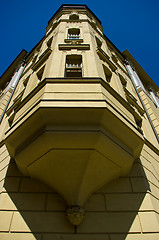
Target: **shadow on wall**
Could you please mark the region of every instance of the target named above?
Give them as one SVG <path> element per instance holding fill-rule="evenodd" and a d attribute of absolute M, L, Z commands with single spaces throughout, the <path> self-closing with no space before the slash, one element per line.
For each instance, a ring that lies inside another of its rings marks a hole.
<path fill-rule="evenodd" d="M 41 240 L 42 234 L 45 240 L 45 235 L 56 234 L 57 240 L 61 235 L 64 240 L 66 236 L 75 234 L 78 238 L 78 233 L 83 234 L 80 238 L 84 239 L 84 234 L 105 234 L 105 236 L 109 234 L 125 234 L 124 237 L 128 232 L 135 233 L 140 233 L 141 231 L 137 211 L 142 210 L 142 204 L 146 193 L 150 188 L 142 167 L 139 161 L 135 162 L 129 176 L 127 177 L 117 179 L 106 185 L 101 189 L 90 197 L 86 204 L 85 203 L 86 216 L 82 224 L 77 227 L 77 229 L 68 222 L 65 212 L 67 208 L 66 204 L 62 198 L 54 191 L 39 181 L 22 176 L 13 159 L 9 166 L 4 187 L 5 190 L 2 194 L 2 204 L 3 210 L 9 210 L 14 212 L 9 232 L 22 234 L 27 233 L 33 233 L 33 239 Z"/>

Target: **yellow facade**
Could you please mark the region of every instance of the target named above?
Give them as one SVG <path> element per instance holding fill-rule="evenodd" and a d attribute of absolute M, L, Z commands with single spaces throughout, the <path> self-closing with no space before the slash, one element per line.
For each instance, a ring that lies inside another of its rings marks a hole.
<path fill-rule="evenodd" d="M 24 49 L 1 77 L 0 82 L 1 93 L 0 100 L 0 194 L 0 239 L 33 240 L 75 239 L 85 240 L 89 239 L 114 240 L 159 240 L 159 153 L 158 149 L 159 133 L 159 108 L 158 89 L 156 85 L 127 50 L 121 53 L 103 33 L 101 22 L 86 5 L 62 5 L 49 21 L 46 30 L 46 34 L 28 54 Z"/>

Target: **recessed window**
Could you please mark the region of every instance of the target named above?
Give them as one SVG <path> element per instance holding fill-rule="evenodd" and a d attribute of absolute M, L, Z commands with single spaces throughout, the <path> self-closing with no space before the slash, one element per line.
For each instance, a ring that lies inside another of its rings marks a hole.
<path fill-rule="evenodd" d="M 98 39 L 100 38 L 95 37 L 97 45 L 97 47 L 101 48 L 102 44 L 102 42 Z"/>
<path fill-rule="evenodd" d="M 82 77 L 82 56 L 80 55 L 67 55 L 66 57 L 66 61 L 65 76 L 68 77 Z"/>
<path fill-rule="evenodd" d="M 8 119 L 9 126 L 11 127 L 15 116 L 15 112 L 14 111 Z"/>
<path fill-rule="evenodd" d="M 79 16 L 76 14 L 71 14 L 69 17 L 70 20 L 79 20 Z"/>
<path fill-rule="evenodd" d="M 49 49 L 50 48 L 52 43 L 53 37 L 52 37 L 47 41 L 47 45 Z"/>
<path fill-rule="evenodd" d="M 43 66 L 37 73 L 38 83 L 42 80 L 43 75 L 45 66 Z"/>
<path fill-rule="evenodd" d="M 126 88 L 127 82 L 124 77 L 120 74 L 119 73 L 119 77 L 121 82 L 124 88 L 125 86 Z"/>
<path fill-rule="evenodd" d="M 142 119 L 139 119 L 135 118 L 135 121 L 139 129 L 143 128 L 142 127 Z"/>
<path fill-rule="evenodd" d="M 26 89 L 26 87 L 30 77 L 30 74 L 28 77 L 24 79 L 23 84 Z"/>
<path fill-rule="evenodd" d="M 68 29 L 68 39 L 79 39 L 80 37 L 80 29 L 76 28 L 70 28 L 72 29 Z"/>
<path fill-rule="evenodd" d="M 110 83 L 112 74 L 110 70 L 104 65 L 103 64 L 104 75 L 105 73 L 105 78 L 108 83 Z"/>

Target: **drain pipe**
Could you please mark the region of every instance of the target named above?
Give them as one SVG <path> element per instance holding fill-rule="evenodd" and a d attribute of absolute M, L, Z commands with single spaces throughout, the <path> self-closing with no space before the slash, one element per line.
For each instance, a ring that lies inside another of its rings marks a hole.
<path fill-rule="evenodd" d="M 10 89 L 13 89 L 10 97 L 9 98 L 8 102 L 7 103 L 0 119 L 0 124 L 2 121 L 4 116 L 10 102 L 15 90 L 21 76 L 24 69 L 26 65 L 26 64 L 24 61 L 23 63 L 17 72 L 15 72 L 13 77 L 6 90 L 4 94 Z"/>
<path fill-rule="evenodd" d="M 145 93 L 146 91 L 143 85 L 136 72 L 137 71 L 134 71 L 129 63 L 126 64 L 128 65 L 125 64 L 127 70 L 130 76 L 130 77 L 136 88 L 139 87 L 141 87 L 144 91 Z"/>
<path fill-rule="evenodd" d="M 137 74 L 132 68 L 128 62 L 126 60 L 126 63 L 124 64 L 126 68 L 131 80 L 133 84 L 137 94 L 140 100 L 145 111 L 151 126 L 156 137 L 159 144 L 159 138 L 155 128 L 154 127 L 154 126 L 152 122 L 145 106 L 142 100 L 138 91 L 139 88 L 141 87 L 144 91 L 144 92 L 146 91 Z"/>

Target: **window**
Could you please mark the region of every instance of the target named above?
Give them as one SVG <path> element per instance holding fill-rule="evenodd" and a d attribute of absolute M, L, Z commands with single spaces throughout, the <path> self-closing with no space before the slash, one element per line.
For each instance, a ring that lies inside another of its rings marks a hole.
<path fill-rule="evenodd" d="M 126 79 L 119 73 L 119 77 L 122 84 L 124 88 L 126 87 L 127 83 Z"/>
<path fill-rule="evenodd" d="M 47 47 L 50 48 L 52 43 L 53 37 L 51 37 L 47 42 Z"/>
<path fill-rule="evenodd" d="M 65 76 L 68 77 L 82 77 L 82 56 L 80 55 L 67 55 L 66 58 L 66 63 Z"/>
<path fill-rule="evenodd" d="M 76 14 L 71 14 L 69 17 L 70 20 L 79 20 L 79 16 Z"/>
<path fill-rule="evenodd" d="M 26 87 L 30 77 L 30 74 L 28 77 L 23 80 L 23 84 L 26 89 Z"/>
<path fill-rule="evenodd" d="M 68 29 L 68 39 L 79 39 L 80 37 L 80 29 L 76 28 L 70 28 L 72 29 Z"/>
<path fill-rule="evenodd" d="M 104 65 L 103 64 L 104 75 L 105 73 L 105 78 L 108 83 L 110 83 L 112 74 L 110 70 Z"/>
<path fill-rule="evenodd" d="M 135 120 L 135 121 L 139 130 L 141 130 L 142 127 L 142 119 L 139 119 L 135 117 L 134 116 Z M 141 132 L 142 132 L 143 131 L 141 131 Z"/>
<path fill-rule="evenodd" d="M 42 78 L 44 71 L 45 66 L 44 66 L 37 72 L 38 84 L 39 84 Z"/>
<path fill-rule="evenodd" d="M 102 42 L 96 37 L 95 37 L 97 45 L 97 47 L 101 48 L 102 44 Z"/>

